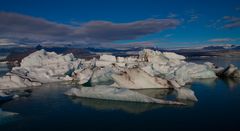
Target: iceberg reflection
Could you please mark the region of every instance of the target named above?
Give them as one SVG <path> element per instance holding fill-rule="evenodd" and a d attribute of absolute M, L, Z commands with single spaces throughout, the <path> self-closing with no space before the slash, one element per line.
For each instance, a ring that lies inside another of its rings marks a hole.
<path fill-rule="evenodd" d="M 97 110 L 121 110 L 129 113 L 133 113 L 136 114 L 148 111 L 159 108 L 167 107 L 176 108 L 180 108 L 189 107 L 193 105 L 195 103 L 192 101 L 185 101 L 187 100 L 182 101 L 182 100 L 178 102 L 182 103 L 182 102 L 187 105 L 170 104 L 166 104 L 152 103 L 132 102 L 128 101 L 116 101 L 108 99 L 100 99 L 86 98 L 80 97 L 72 96 L 70 97 L 74 103 L 80 104 L 83 106 L 89 107 L 93 108 Z M 179 95 L 179 92 L 172 89 L 146 89 L 142 90 L 133 90 L 144 95 L 145 96 L 158 99 L 171 100 L 176 100 L 178 95 Z"/>
<path fill-rule="evenodd" d="M 224 78 L 223 81 L 229 88 L 230 90 L 234 90 L 236 88 L 240 85 L 240 79 L 238 78 Z"/>
<path fill-rule="evenodd" d="M 0 108 L 0 126 L 3 125 L 7 123 L 16 120 L 14 118 L 19 114 L 17 113 L 16 113 L 4 111 Z"/>
<path fill-rule="evenodd" d="M 186 106 L 172 105 L 165 105 L 150 103 L 146 103 L 130 102 L 114 101 L 104 100 L 96 99 L 80 98 L 72 97 L 72 101 L 77 104 L 82 104 L 80 105 L 96 109 L 97 110 L 121 110 L 125 112 L 136 114 L 142 113 L 148 111 L 155 109 L 166 107 L 173 107 L 182 108 Z"/>

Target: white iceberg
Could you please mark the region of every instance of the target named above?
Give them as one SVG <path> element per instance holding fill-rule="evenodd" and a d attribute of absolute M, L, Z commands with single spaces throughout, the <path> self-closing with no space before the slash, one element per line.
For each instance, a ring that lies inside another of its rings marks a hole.
<path fill-rule="evenodd" d="M 226 68 L 224 69 L 221 75 L 222 76 L 226 77 L 230 77 L 235 78 L 240 77 L 240 76 L 239 72 L 238 67 L 235 66 L 231 64 Z"/>
<path fill-rule="evenodd" d="M 112 55 L 101 55 L 99 60 L 94 59 L 90 61 L 75 58 L 72 54 L 63 55 L 52 52 L 47 52 L 44 50 L 36 51 L 23 59 L 20 67 L 14 67 L 10 73 L 5 76 L 0 78 L 0 89 L 17 88 L 22 87 L 37 86 L 46 83 L 62 81 L 75 80 L 79 82 L 79 84 L 84 84 L 90 81 L 95 84 L 99 81 L 105 81 L 112 80 L 121 87 L 132 89 L 157 88 L 173 88 L 183 86 L 194 79 L 203 78 L 212 78 L 216 77 L 214 72 L 212 70 L 208 69 L 206 65 L 200 65 L 192 63 L 188 63 L 184 61 L 185 57 L 171 52 L 163 52 L 146 49 L 140 52 L 138 57 L 133 56 L 125 57 L 116 57 Z"/>
<path fill-rule="evenodd" d="M 204 64 L 208 66 L 208 68 L 214 71 L 217 75 L 221 77 L 236 78 L 240 78 L 240 70 L 235 65 L 231 64 L 227 67 L 224 69 L 223 67 L 219 67 L 214 64 L 210 62 L 205 62 Z"/>
<path fill-rule="evenodd" d="M 48 52 L 44 50 L 36 51 L 23 59 L 19 67 L 15 67 L 8 73 L 4 76 L 0 78 L 0 89 L 7 89 L 27 87 L 38 86 L 47 83 L 63 81 L 76 81 L 81 85 L 90 83 L 90 86 L 94 86 L 103 85 L 108 86 L 113 85 L 119 88 L 136 89 L 170 88 L 173 88 L 179 92 L 179 98 L 194 100 L 197 100 L 193 91 L 181 89 L 185 85 L 192 82 L 196 79 L 201 79 L 216 78 L 216 73 L 213 66 L 210 64 L 198 64 L 186 62 L 184 56 L 171 52 L 161 52 L 148 49 L 141 50 L 138 56 L 118 57 L 111 55 L 101 55 L 99 59 L 86 60 L 75 58 L 72 53 L 64 55 Z M 225 74 L 230 74 L 235 77 L 240 76 L 238 71 L 233 67 L 226 69 Z M 124 91 L 126 94 L 131 96 L 133 91 L 116 89 L 114 90 Z M 146 99 L 140 99 L 140 101 L 145 100 L 155 100 L 151 98 L 141 96 L 138 94 L 134 94 Z M 111 91 L 111 88 L 102 88 L 98 90 L 106 89 L 106 92 L 101 91 L 105 96 L 107 91 Z M 124 98 L 120 98 L 116 95 L 116 99 L 125 100 Z M 97 87 L 92 89 L 92 93 L 95 94 L 93 89 L 97 90 Z M 88 89 L 83 88 L 84 91 Z M 163 101 L 157 101 L 160 103 Z M 112 95 L 111 97 L 115 99 Z"/>

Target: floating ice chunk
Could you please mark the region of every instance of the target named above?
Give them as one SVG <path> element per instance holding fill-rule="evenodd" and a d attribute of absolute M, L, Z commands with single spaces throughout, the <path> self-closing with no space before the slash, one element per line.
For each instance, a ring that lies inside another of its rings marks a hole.
<path fill-rule="evenodd" d="M 220 73 L 219 72 L 219 76 L 223 77 L 236 78 L 240 78 L 240 70 L 238 70 L 238 67 L 234 66 L 236 65 L 231 64 L 226 68 Z"/>
<path fill-rule="evenodd" d="M 232 76 L 234 78 L 240 78 L 240 70 L 237 70 L 237 72 L 236 70 Z"/>
<path fill-rule="evenodd" d="M 204 64 L 208 66 L 209 69 L 213 70 L 216 74 L 217 75 L 221 77 L 237 78 L 240 78 L 240 70 L 238 70 L 238 67 L 234 66 L 236 65 L 231 64 L 226 68 L 224 69 L 223 67 L 219 67 L 210 62 L 205 62 Z"/>
<path fill-rule="evenodd" d="M 108 86 L 98 86 L 94 87 L 89 87 L 77 88 L 73 88 L 66 92 L 65 94 L 71 96 L 81 97 L 86 98 L 100 99 L 107 100 L 124 101 L 135 102 L 152 103 L 165 104 L 169 104 L 184 105 L 183 103 L 174 101 L 169 101 L 160 99 L 156 99 L 139 93 L 134 91 L 129 90 L 124 88 L 119 88 Z"/>
<path fill-rule="evenodd" d="M 217 66 L 213 63 L 209 62 L 205 62 L 204 65 L 206 65 L 208 68 L 209 69 L 215 72 L 217 76 L 218 74 L 218 76 L 221 75 L 223 73 L 224 69 L 223 67 L 219 67 Z"/>

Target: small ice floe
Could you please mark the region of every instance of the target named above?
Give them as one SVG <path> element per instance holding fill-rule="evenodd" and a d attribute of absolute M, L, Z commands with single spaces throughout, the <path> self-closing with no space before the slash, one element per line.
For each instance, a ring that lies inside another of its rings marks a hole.
<path fill-rule="evenodd" d="M 234 66 L 236 65 L 231 64 L 226 68 L 224 69 L 221 75 L 225 77 L 234 78 L 240 78 L 240 69 L 239 71 L 238 67 Z"/>
<path fill-rule="evenodd" d="M 183 103 L 179 102 L 153 98 L 139 93 L 128 89 L 122 88 L 118 88 L 111 86 L 98 86 L 94 87 L 90 87 L 74 88 L 71 89 L 64 94 L 71 96 L 86 98 L 99 99 L 107 100 L 122 101 L 134 102 L 151 103 L 163 104 L 176 105 L 186 105 Z"/>
<path fill-rule="evenodd" d="M 217 75 L 220 77 L 225 78 L 240 78 L 240 70 L 235 65 L 231 64 L 227 67 L 225 68 L 216 66 L 214 63 L 208 62 L 203 63 L 208 66 L 209 69 L 213 70 L 216 74 Z"/>

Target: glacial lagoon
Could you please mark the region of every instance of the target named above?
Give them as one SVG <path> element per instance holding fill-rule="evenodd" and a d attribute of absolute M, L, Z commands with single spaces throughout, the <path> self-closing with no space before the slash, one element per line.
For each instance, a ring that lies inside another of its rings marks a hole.
<path fill-rule="evenodd" d="M 198 102 L 190 103 L 186 106 L 167 106 L 156 104 L 149 104 L 112 101 L 88 99 L 69 97 L 63 94 L 68 89 L 78 85 L 66 83 L 53 83 L 34 88 L 31 95 L 27 97 L 21 97 L 5 103 L 0 106 L 4 111 L 17 112 L 17 115 L 0 120 L 0 131 L 21 130 L 25 131 L 30 130 L 38 131 L 47 130 L 85 130 L 140 130 L 194 130 L 239 130 L 240 104 L 240 81 L 235 79 L 220 79 L 210 80 L 197 81 L 191 85 L 198 99 Z M 224 66 L 232 63 L 240 68 L 240 59 L 236 58 L 233 59 L 229 58 L 198 58 L 196 59 L 191 59 L 191 61 L 199 63 L 210 61 Z M 153 90 L 141 90 L 141 92 L 154 97 L 170 99 L 174 96 L 174 91 L 168 90 L 155 89 Z M 1 75 L 3 75 L 6 70 L 7 66 L 1 66 Z"/>

